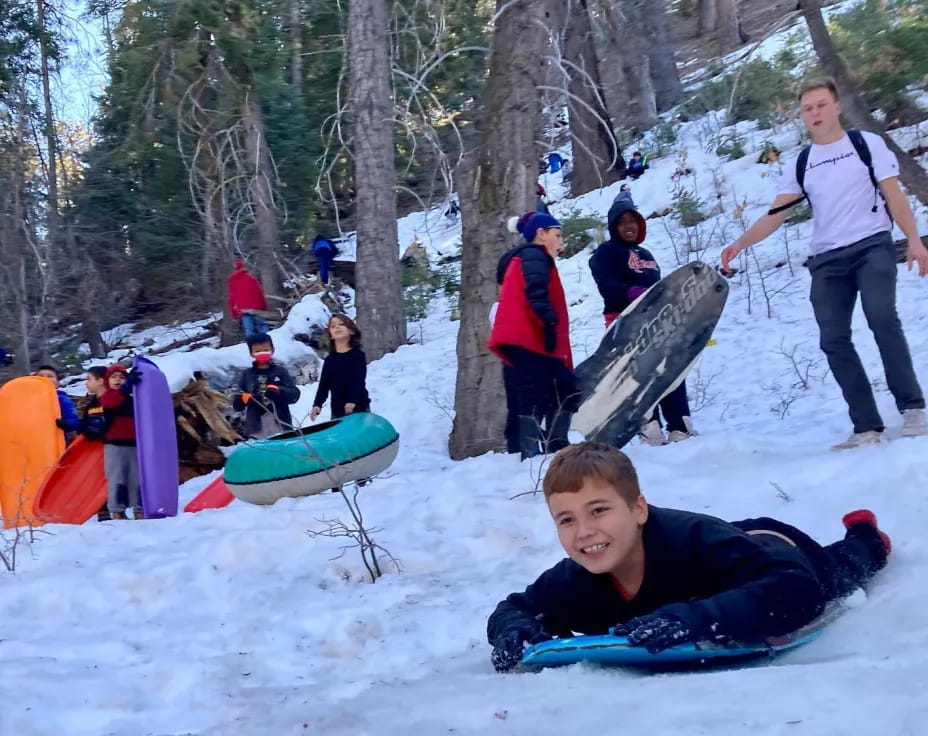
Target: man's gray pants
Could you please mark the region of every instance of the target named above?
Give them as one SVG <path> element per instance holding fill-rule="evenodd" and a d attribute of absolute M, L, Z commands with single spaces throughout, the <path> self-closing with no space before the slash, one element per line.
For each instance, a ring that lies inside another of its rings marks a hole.
<path fill-rule="evenodd" d="M 820 332 L 820 346 L 826 355 L 830 368 L 844 395 L 855 432 L 883 431 L 884 425 L 878 410 L 871 385 L 851 338 L 851 320 L 859 292 L 864 313 L 880 352 L 888 386 L 900 411 L 925 408 L 925 402 L 916 377 L 911 356 L 896 309 L 896 289 L 897 269 L 895 248 L 890 232 L 883 232 L 850 245 L 818 255 L 808 262 L 812 278 L 810 297 Z"/>
<path fill-rule="evenodd" d="M 137 450 L 136 446 L 126 446 L 110 444 L 104 444 L 104 470 L 107 482 L 107 507 L 111 513 L 116 512 L 124 512 L 126 508 L 119 500 L 119 488 L 121 484 L 127 486 L 129 503 L 135 512 L 141 510 L 139 487 Z"/>

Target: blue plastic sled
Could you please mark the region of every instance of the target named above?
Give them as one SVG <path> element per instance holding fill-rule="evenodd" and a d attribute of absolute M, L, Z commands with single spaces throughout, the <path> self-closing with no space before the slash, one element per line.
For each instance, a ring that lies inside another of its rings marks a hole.
<path fill-rule="evenodd" d="M 674 670 L 705 667 L 733 666 L 747 661 L 773 657 L 813 641 L 822 631 L 825 625 L 811 625 L 796 633 L 754 645 L 721 645 L 709 642 L 691 643 L 676 646 L 652 655 L 643 647 L 630 645 L 625 637 L 609 635 L 580 636 L 551 640 L 527 648 L 523 656 L 522 667 L 530 670 L 574 664 L 580 662 L 590 662 L 607 666 L 654 670 Z"/>

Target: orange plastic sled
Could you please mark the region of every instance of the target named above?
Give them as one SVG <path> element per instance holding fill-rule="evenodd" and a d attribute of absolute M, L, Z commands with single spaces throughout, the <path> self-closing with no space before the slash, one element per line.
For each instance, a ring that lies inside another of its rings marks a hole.
<path fill-rule="evenodd" d="M 222 508 L 230 504 L 235 498 L 226 485 L 222 474 L 212 481 L 195 497 L 184 507 L 184 511 L 193 513 L 208 509 L 215 509 Z"/>
<path fill-rule="evenodd" d="M 9 381 L 0 387 L 0 508 L 5 528 L 27 525 L 41 525 L 42 521 L 34 514 L 33 501 L 37 491 L 48 472 L 60 458 L 65 448 L 63 431 L 56 426 L 56 419 L 61 418 L 56 390 L 48 379 L 35 376 L 24 376 Z"/>
<path fill-rule="evenodd" d="M 37 493 L 33 503 L 35 515 L 44 522 L 57 523 L 83 524 L 97 512 L 107 499 L 107 484 L 104 471 L 103 444 L 78 437 L 68 448 L 56 464 L 49 472 Z"/>

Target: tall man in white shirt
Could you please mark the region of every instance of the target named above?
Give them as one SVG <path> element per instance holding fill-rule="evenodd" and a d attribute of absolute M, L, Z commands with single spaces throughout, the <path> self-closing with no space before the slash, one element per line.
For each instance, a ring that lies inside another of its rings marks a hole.
<path fill-rule="evenodd" d="M 841 106 L 833 80 L 806 83 L 799 96 L 802 117 L 812 139 L 801 186 L 795 164 L 787 165 L 772 209 L 721 253 L 723 269 L 743 250 L 765 239 L 781 226 L 789 214 L 787 209 L 807 194 L 813 213 L 813 235 L 810 247 L 811 301 L 820 332 L 820 344 L 848 405 L 854 433 L 833 449 L 845 449 L 884 441 L 884 425 L 876 404 L 871 386 L 851 339 L 851 320 L 858 293 L 867 320 L 879 349 L 888 385 L 903 416 L 903 436 L 928 434 L 924 398 L 914 372 L 912 359 L 896 309 L 896 254 L 892 238 L 892 222 L 897 223 L 908 239 L 908 268 L 917 265 L 919 276 L 928 276 L 928 254 L 918 235 L 914 216 L 898 181 L 898 161 L 879 135 L 862 131 L 863 140 L 871 155 L 873 176 L 840 122 Z"/>

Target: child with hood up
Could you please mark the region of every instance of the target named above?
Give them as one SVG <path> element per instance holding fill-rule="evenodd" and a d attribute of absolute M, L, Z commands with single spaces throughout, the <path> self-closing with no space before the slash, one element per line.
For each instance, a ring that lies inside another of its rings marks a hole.
<path fill-rule="evenodd" d="M 629 198 L 617 198 L 611 207 L 607 217 L 610 239 L 598 246 L 589 262 L 591 271 L 604 302 L 604 320 L 607 329 L 623 311 L 661 278 L 660 268 L 651 252 L 642 246 L 646 233 L 646 222 Z M 651 416 L 642 426 L 640 436 L 647 444 L 658 445 L 685 440 L 694 435 L 685 383 L 681 384 L 661 400 Z M 668 434 L 665 439 L 660 418 L 662 411 L 667 425 Z"/>

